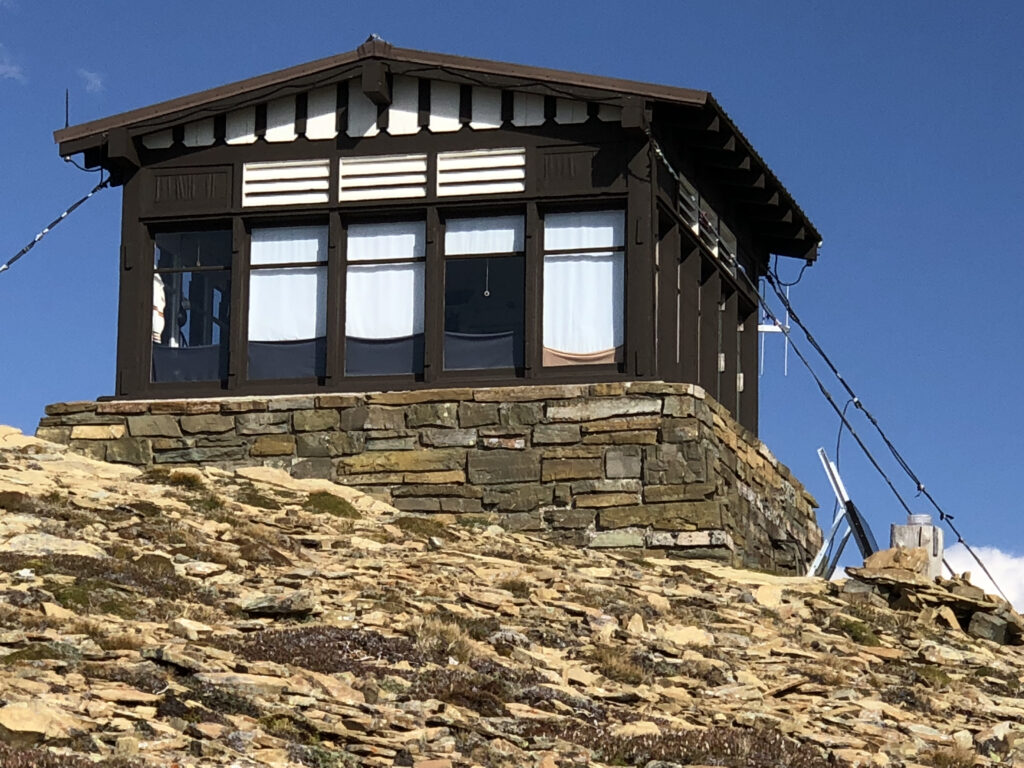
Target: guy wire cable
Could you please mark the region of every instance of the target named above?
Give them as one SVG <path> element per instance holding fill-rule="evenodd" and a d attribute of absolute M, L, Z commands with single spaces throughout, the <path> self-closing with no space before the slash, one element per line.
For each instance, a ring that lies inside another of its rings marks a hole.
<path fill-rule="evenodd" d="M 31 250 L 36 244 L 69 215 L 99 191 L 108 185 L 110 181 L 109 177 L 101 181 L 86 195 L 77 201 L 64 211 L 55 219 L 35 236 L 35 238 L 31 241 L 10 259 L 0 267 L 0 274 L 6 271 L 16 262 Z"/>
<path fill-rule="evenodd" d="M 946 523 L 957 538 L 957 542 L 963 546 L 983 571 L 1003 599 L 1010 602 L 1006 595 L 980 558 L 965 540 L 960 532 L 952 522 L 953 516 L 944 511 L 917 476 L 881 427 L 874 415 L 866 408 L 806 326 L 799 317 L 777 284 L 777 276 L 768 271 L 765 278 L 794 321 L 801 329 L 813 347 L 848 393 L 856 408 L 863 412 L 879 434 L 882 440 L 900 466 L 916 486 L 917 492 L 928 500 L 938 513 L 941 521 Z M 953 573 L 952 568 L 946 563 L 947 568 Z M 797 351 L 798 356 L 803 360 L 803 356 Z M 910 510 L 903 504 L 909 515 Z M 789 334 L 784 331 L 788 339 Z"/>

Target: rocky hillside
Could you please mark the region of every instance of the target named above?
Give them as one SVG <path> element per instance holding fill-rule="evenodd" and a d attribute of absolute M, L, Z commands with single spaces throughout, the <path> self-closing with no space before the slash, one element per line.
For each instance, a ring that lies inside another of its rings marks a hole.
<path fill-rule="evenodd" d="M 649 559 L 565 548 L 500 530 L 487 520 L 408 515 L 355 491 L 320 480 L 296 480 L 272 469 L 141 471 L 79 457 L 60 447 L 0 427 L 0 768 L 20 766 L 458 766 L 724 766 L 743 767 L 1024 765 L 1024 621 L 962 580 L 929 583 L 915 574 L 914 557 L 890 552 L 842 585 L 733 570 L 707 562 Z"/>

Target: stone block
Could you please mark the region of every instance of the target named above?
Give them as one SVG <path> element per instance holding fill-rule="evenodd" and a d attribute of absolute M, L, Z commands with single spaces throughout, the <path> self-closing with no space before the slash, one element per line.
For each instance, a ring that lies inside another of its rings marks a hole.
<path fill-rule="evenodd" d="M 493 403 L 460 402 L 458 408 L 458 422 L 461 427 L 466 428 L 497 424 L 499 420 L 498 405 Z"/>
<path fill-rule="evenodd" d="M 191 414 L 204 414 L 220 412 L 220 402 L 216 400 L 200 399 L 196 400 L 164 400 L 154 401 L 149 404 L 148 412 L 154 414 L 184 415 Z"/>
<path fill-rule="evenodd" d="M 195 443 L 195 439 L 191 437 L 187 438 L 152 437 L 149 441 L 154 451 L 160 451 L 173 450 L 192 447 Z"/>
<path fill-rule="evenodd" d="M 198 446 L 239 446 L 245 444 L 245 439 L 232 432 L 227 432 L 220 434 L 199 434 L 190 439 L 192 445 Z"/>
<path fill-rule="evenodd" d="M 441 511 L 441 503 L 440 499 L 431 497 L 403 497 L 401 498 L 393 498 L 391 504 L 397 509 L 402 511 L 419 512 L 437 512 Z"/>
<path fill-rule="evenodd" d="M 362 396 L 351 394 L 331 394 L 318 396 L 316 400 L 316 406 L 321 409 L 334 408 L 349 408 L 362 404 L 363 400 Z"/>
<path fill-rule="evenodd" d="M 419 427 L 455 427 L 458 419 L 458 405 L 454 402 L 442 402 L 440 403 L 424 403 L 409 405 L 405 410 L 406 423 L 410 428 Z"/>
<path fill-rule="evenodd" d="M 425 428 L 420 431 L 420 440 L 423 445 L 433 447 L 475 447 L 477 443 L 477 433 L 474 429 L 442 428 Z"/>
<path fill-rule="evenodd" d="M 700 447 L 693 444 L 663 444 L 643 448 L 644 456 L 643 477 L 645 485 L 669 485 L 707 482 L 709 480 L 704 456 Z"/>
<path fill-rule="evenodd" d="M 69 441 L 72 428 L 60 426 L 41 426 L 35 431 L 35 436 L 40 439 L 55 443 L 65 444 Z"/>
<path fill-rule="evenodd" d="M 287 433 L 290 428 L 290 414 L 283 412 L 255 412 L 235 415 L 236 431 L 242 435 L 279 434 Z"/>
<path fill-rule="evenodd" d="M 1006 644 L 1008 625 L 1007 621 L 994 615 L 976 611 L 973 615 L 968 627 L 968 634 L 1002 644 Z"/>
<path fill-rule="evenodd" d="M 664 399 L 663 415 L 671 417 L 693 417 L 697 415 L 697 406 L 703 402 L 689 395 L 668 395 Z"/>
<path fill-rule="evenodd" d="M 586 444 L 631 445 L 655 445 L 658 441 L 658 434 L 656 430 L 640 430 L 642 431 L 619 432 L 608 432 L 585 435 L 582 442 Z"/>
<path fill-rule="evenodd" d="M 468 456 L 468 476 L 470 482 L 478 484 L 493 484 L 539 481 L 541 476 L 540 457 L 535 451 L 518 451 L 495 450 L 491 451 L 471 451 Z"/>
<path fill-rule="evenodd" d="M 697 501 L 709 498 L 715 493 L 716 487 L 715 483 L 691 483 L 689 484 L 645 486 L 643 490 L 644 502 L 653 503 L 679 501 Z"/>
<path fill-rule="evenodd" d="M 91 441 L 93 440 L 79 441 L 73 440 L 69 442 L 68 447 L 76 453 L 100 461 L 105 461 L 105 443 L 102 441 Z"/>
<path fill-rule="evenodd" d="M 526 448 L 527 442 L 525 437 L 484 437 L 481 440 L 481 448 L 492 449 L 523 450 Z"/>
<path fill-rule="evenodd" d="M 71 402 L 65 402 L 46 405 L 44 410 L 47 415 L 61 415 L 85 412 L 94 412 L 97 404 L 93 401 L 75 401 Z"/>
<path fill-rule="evenodd" d="M 296 454 L 301 457 L 333 457 L 360 453 L 365 450 L 365 432 L 349 432 L 331 431 L 322 432 L 303 433 L 296 435 Z"/>
<path fill-rule="evenodd" d="M 613 397 L 548 404 L 546 408 L 547 420 L 554 422 L 576 422 L 591 421 L 613 417 L 640 414 L 656 414 L 661 412 L 662 404 L 660 399 L 646 396 L 628 396 L 626 397 Z"/>
<path fill-rule="evenodd" d="M 586 529 L 595 523 L 595 511 L 588 509 L 553 509 L 544 510 L 544 518 L 551 527 L 558 529 Z"/>
<path fill-rule="evenodd" d="M 289 467 L 289 471 L 292 476 L 299 479 L 325 479 L 332 480 L 334 477 L 334 468 L 333 461 L 328 458 L 305 458 L 297 461 Z"/>
<path fill-rule="evenodd" d="M 473 394 L 473 399 L 478 402 L 519 402 L 540 401 L 552 399 L 565 399 L 581 397 L 586 394 L 586 385 L 537 385 L 531 386 L 497 387 L 476 389 Z"/>
<path fill-rule="evenodd" d="M 594 532 L 590 538 L 589 547 L 594 548 L 628 548 L 643 547 L 645 543 L 645 531 L 640 528 L 627 528 L 619 530 L 607 530 Z"/>
<path fill-rule="evenodd" d="M 38 422 L 38 427 L 49 427 L 62 426 L 63 424 L 62 417 L 58 416 L 42 416 Z"/>
<path fill-rule="evenodd" d="M 553 499 L 553 486 L 527 485 L 504 490 L 489 489 L 484 492 L 483 499 L 485 504 L 501 512 L 531 512 L 543 506 L 551 504 Z"/>
<path fill-rule="evenodd" d="M 158 464 L 171 463 L 188 463 L 192 464 L 220 462 L 230 462 L 235 463 L 244 461 L 246 457 L 245 447 L 217 447 L 201 448 L 191 447 L 154 453 L 153 461 Z"/>
<path fill-rule="evenodd" d="M 574 481 L 566 489 L 574 495 L 590 493 L 639 493 L 643 487 L 638 479 L 628 478 L 619 479 L 593 479 Z"/>
<path fill-rule="evenodd" d="M 465 387 L 460 389 L 429 389 L 395 392 L 373 393 L 366 396 L 367 402 L 372 404 L 391 405 L 408 405 L 412 404 L 472 400 L 473 390 Z"/>
<path fill-rule="evenodd" d="M 251 445 L 250 454 L 255 457 L 270 456 L 286 456 L 291 455 L 295 452 L 296 442 L 294 435 L 271 434 L 258 436 Z"/>
<path fill-rule="evenodd" d="M 599 478 L 603 476 L 602 461 L 598 458 L 574 459 L 547 459 L 543 460 L 543 469 L 541 477 L 543 482 L 580 479 Z"/>
<path fill-rule="evenodd" d="M 519 402 L 517 403 L 502 403 L 499 407 L 499 418 L 501 424 L 511 426 L 533 426 L 543 419 L 543 404 L 536 402 Z"/>
<path fill-rule="evenodd" d="M 234 430 L 235 426 L 235 418 L 229 415 L 222 415 L 218 413 L 187 415 L 181 416 L 180 423 L 182 431 L 189 434 L 202 433 L 222 433 Z"/>
<path fill-rule="evenodd" d="M 598 397 L 621 396 L 626 394 L 628 385 L 626 382 L 602 382 L 589 385 L 588 390 L 588 395 L 592 397 Z"/>
<path fill-rule="evenodd" d="M 307 409 L 295 411 L 292 415 L 292 421 L 294 432 L 316 432 L 336 429 L 339 425 L 340 419 L 338 411 L 331 409 Z"/>
<path fill-rule="evenodd" d="M 113 463 L 122 463 L 134 465 L 147 465 L 153 461 L 153 451 L 149 440 L 133 438 L 123 438 L 119 440 L 108 442 L 105 448 L 105 461 Z"/>
<path fill-rule="evenodd" d="M 620 506 L 626 506 L 639 504 L 641 500 L 639 493 L 594 493 L 590 494 L 580 494 L 575 497 L 575 503 L 578 508 L 602 508 Z"/>
<path fill-rule="evenodd" d="M 125 416 L 114 414 L 98 414 L 91 411 L 86 411 L 65 415 L 58 417 L 61 425 L 69 426 L 84 425 L 102 425 L 125 424 Z"/>
<path fill-rule="evenodd" d="M 234 414 L 254 412 L 261 412 L 267 410 L 267 400 L 259 398 L 246 398 L 244 399 L 236 399 L 221 401 L 220 412 L 226 414 Z"/>
<path fill-rule="evenodd" d="M 276 396 L 267 398 L 267 404 L 268 410 L 274 412 L 303 410 L 315 408 L 316 402 L 316 397 L 312 395 L 299 395 L 297 396 Z"/>
<path fill-rule="evenodd" d="M 654 430 L 660 427 L 662 420 L 661 416 L 653 414 L 651 415 L 629 416 L 584 422 L 580 425 L 583 433 L 588 434 L 607 432 L 614 432 L 648 430 Z"/>
<path fill-rule="evenodd" d="M 466 464 L 466 451 L 459 449 L 438 449 L 429 451 L 375 451 L 342 458 L 338 462 L 338 473 L 353 474 L 387 472 L 416 472 L 446 470 L 461 470 Z"/>
<path fill-rule="evenodd" d="M 701 436 L 701 423 L 696 419 L 688 418 L 663 419 L 661 428 L 662 442 L 669 443 L 681 443 L 699 440 Z"/>
<path fill-rule="evenodd" d="M 110 401 L 96 403 L 95 413 L 100 414 L 109 414 L 134 415 L 143 414 L 149 412 L 150 403 L 147 401 Z"/>
<path fill-rule="evenodd" d="M 607 449 L 602 446 L 564 445 L 552 445 L 539 448 L 544 459 L 603 459 Z"/>
<path fill-rule="evenodd" d="M 640 526 L 651 527 L 658 530 L 672 530 L 681 531 L 712 528 L 719 529 L 723 527 L 722 509 L 720 501 L 697 501 L 639 505 L 606 508 L 599 511 L 599 522 L 602 528 L 620 528 L 630 526 Z"/>
<path fill-rule="evenodd" d="M 417 438 L 412 436 L 404 437 L 370 438 L 368 435 L 365 447 L 367 451 L 400 451 L 413 450 L 419 447 Z"/>
<path fill-rule="evenodd" d="M 571 444 L 578 443 L 581 439 L 581 430 L 579 425 L 562 423 L 564 424 L 538 424 L 534 427 L 532 440 L 534 445 L 559 444 Z"/>
<path fill-rule="evenodd" d="M 449 513 L 483 513 L 483 507 L 480 499 L 470 498 L 440 497 L 441 511 Z"/>
<path fill-rule="evenodd" d="M 131 415 L 127 417 L 130 436 L 136 437 L 181 437 L 182 435 L 177 419 L 169 415 Z"/>
<path fill-rule="evenodd" d="M 113 425 L 86 425 L 72 426 L 70 434 L 70 439 L 75 440 L 109 440 L 118 439 L 124 436 L 126 429 L 123 424 L 115 424 Z"/>
<path fill-rule="evenodd" d="M 340 416 L 340 428 L 344 430 L 381 429 L 405 429 L 404 410 L 396 407 L 359 405 L 352 408 L 342 410 Z"/>
<path fill-rule="evenodd" d="M 394 498 L 406 496 L 424 496 L 469 498 L 480 499 L 484 497 L 484 490 L 480 487 L 468 485 L 408 484 L 394 488 L 393 493 Z"/>
<path fill-rule="evenodd" d="M 636 446 L 613 447 L 606 451 L 604 459 L 605 463 L 605 476 L 610 479 L 640 478 L 642 469 L 642 452 L 640 447 Z"/>
<path fill-rule="evenodd" d="M 465 483 L 467 478 L 464 470 L 457 470 L 428 471 L 416 472 L 409 472 L 402 475 L 402 482 L 414 484 L 435 484 L 440 485 Z"/>
<path fill-rule="evenodd" d="M 540 512 L 523 512 L 519 513 L 507 513 L 501 515 L 499 524 L 508 531 L 513 532 L 527 532 L 544 530 L 545 526 Z"/>

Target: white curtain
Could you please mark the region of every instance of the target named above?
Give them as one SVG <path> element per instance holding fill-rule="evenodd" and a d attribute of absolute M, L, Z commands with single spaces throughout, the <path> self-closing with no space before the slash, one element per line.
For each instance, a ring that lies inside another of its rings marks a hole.
<path fill-rule="evenodd" d="M 326 335 L 327 271 L 325 266 L 291 267 L 252 270 L 250 274 L 248 336 L 250 341 L 292 341 L 312 339 Z M 327 260 L 327 227 L 254 228 L 251 236 L 250 261 L 251 265 L 270 264 L 303 264 Z"/>
<path fill-rule="evenodd" d="M 346 281 L 346 336 L 364 339 L 400 339 L 423 333 L 425 300 L 425 266 L 423 262 L 410 262 L 409 259 L 423 257 L 425 253 L 425 222 L 392 222 L 388 223 L 349 225 L 347 258 L 351 262 L 371 260 L 388 260 L 383 264 L 349 264 Z"/>
<path fill-rule="evenodd" d="M 347 261 L 386 260 L 398 261 L 425 257 L 425 222 L 395 222 L 364 224 L 352 224 L 348 227 L 347 250 Z"/>
<path fill-rule="evenodd" d="M 483 254 L 494 253 L 516 253 L 524 250 L 524 220 L 522 216 L 491 217 L 450 219 L 445 224 L 445 255 Z"/>
<path fill-rule="evenodd" d="M 594 211 L 551 214 L 545 215 L 544 233 L 545 251 L 585 248 L 602 248 L 624 246 L 624 213 L 620 211 Z"/>
<path fill-rule="evenodd" d="M 621 210 L 563 214 L 549 214 L 545 220 L 545 251 L 595 248 L 593 253 L 559 255 L 546 253 L 544 263 L 543 346 L 564 353 L 585 355 L 613 350 L 624 343 L 624 295 L 625 273 L 623 252 L 600 252 L 601 248 L 620 246 L 624 244 L 624 216 Z"/>

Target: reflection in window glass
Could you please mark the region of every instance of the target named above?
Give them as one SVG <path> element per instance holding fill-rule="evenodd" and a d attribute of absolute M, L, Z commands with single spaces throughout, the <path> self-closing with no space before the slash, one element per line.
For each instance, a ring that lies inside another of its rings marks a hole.
<path fill-rule="evenodd" d="M 523 251 L 524 223 L 521 216 L 496 217 L 449 220 L 446 224 L 445 241 L 445 287 L 444 366 L 446 370 L 461 370 L 518 367 L 523 365 L 524 305 L 525 276 Z"/>
<path fill-rule="evenodd" d="M 248 340 L 248 375 L 250 379 L 303 378 L 326 375 L 327 231 L 326 226 L 254 228 L 251 235 Z"/>
<path fill-rule="evenodd" d="M 204 232 L 162 233 L 155 236 L 152 328 L 152 378 L 153 382 L 214 381 L 227 379 L 230 307 L 230 267 L 232 254 L 230 230 Z"/>

